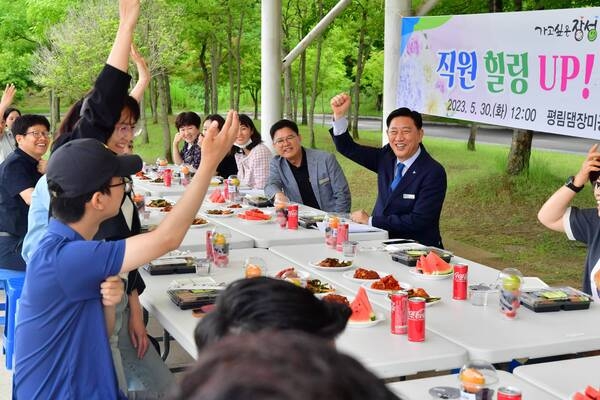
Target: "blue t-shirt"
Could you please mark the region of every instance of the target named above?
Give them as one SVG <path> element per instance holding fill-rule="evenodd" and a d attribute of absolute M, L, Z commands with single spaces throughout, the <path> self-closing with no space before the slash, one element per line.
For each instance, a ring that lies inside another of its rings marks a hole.
<path fill-rule="evenodd" d="M 45 234 L 30 259 L 20 303 L 16 331 L 15 356 L 16 360 L 14 378 L 16 394 L 19 399 L 118 399 L 119 393 L 107 333 L 100 292 L 100 284 L 108 277 L 119 273 L 124 258 L 125 244 L 124 240 L 109 242 L 84 240 L 78 233 L 59 221 L 52 219 Z"/>

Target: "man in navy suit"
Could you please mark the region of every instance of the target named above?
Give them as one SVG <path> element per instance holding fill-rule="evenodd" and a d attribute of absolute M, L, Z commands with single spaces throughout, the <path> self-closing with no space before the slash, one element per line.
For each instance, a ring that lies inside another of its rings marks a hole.
<path fill-rule="evenodd" d="M 431 157 L 421 142 L 423 137 L 422 118 L 420 114 L 407 108 L 400 108 L 391 112 L 386 121 L 388 139 L 389 143 L 382 148 L 377 148 L 360 145 L 354 142 L 348 131 L 348 122 L 346 117 L 351 101 L 347 94 L 343 93 L 332 98 L 331 105 L 334 116 L 333 128 L 330 130 L 337 150 L 348 158 L 378 174 L 378 197 L 371 217 L 363 210 L 356 211 L 351 214 L 352 221 L 374 226 L 388 231 L 391 238 L 402 238 L 413 239 L 423 244 L 443 248 L 439 227 L 440 216 L 447 186 L 446 175 L 443 166 Z"/>

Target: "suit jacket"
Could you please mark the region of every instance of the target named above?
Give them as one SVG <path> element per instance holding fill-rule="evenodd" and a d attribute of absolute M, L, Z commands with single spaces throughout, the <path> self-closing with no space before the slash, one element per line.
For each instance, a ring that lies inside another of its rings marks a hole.
<path fill-rule="evenodd" d="M 391 238 L 404 238 L 413 239 L 425 245 L 443 247 L 439 227 L 440 216 L 447 186 L 445 168 L 429 155 L 424 146 L 420 145 L 421 153 L 403 176 L 400 182 L 393 192 L 389 189 L 394 176 L 394 172 L 397 159 L 389 144 L 381 148 L 376 148 L 360 145 L 354 142 L 348 132 L 337 136 L 330 130 L 337 149 L 340 153 L 359 164 L 378 174 L 378 195 L 372 215 L 372 225 L 388 231 Z"/>
<path fill-rule="evenodd" d="M 342 170 L 334 155 L 323 151 L 305 148 L 309 177 L 314 194 L 319 204 L 319 208 L 324 211 L 346 213 L 350 211 L 351 205 L 351 198 L 348 183 Z M 303 203 L 297 183 L 286 159 L 277 155 L 271 160 L 268 179 L 264 191 L 267 198 L 273 198 L 277 192 L 282 191 L 292 202 Z"/>

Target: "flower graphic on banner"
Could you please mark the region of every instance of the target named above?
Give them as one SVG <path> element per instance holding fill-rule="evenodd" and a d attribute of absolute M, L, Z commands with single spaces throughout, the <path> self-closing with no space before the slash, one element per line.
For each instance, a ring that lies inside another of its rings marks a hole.
<path fill-rule="evenodd" d="M 410 36 L 404 52 L 401 57 L 399 66 L 400 70 L 398 85 L 398 94 L 396 103 L 398 107 L 407 107 L 428 114 L 433 114 L 444 112 L 446 88 L 445 84 L 436 73 L 434 68 L 437 62 L 436 56 L 429 46 L 427 41 L 427 37 L 424 33 L 418 32 L 413 32 Z"/>

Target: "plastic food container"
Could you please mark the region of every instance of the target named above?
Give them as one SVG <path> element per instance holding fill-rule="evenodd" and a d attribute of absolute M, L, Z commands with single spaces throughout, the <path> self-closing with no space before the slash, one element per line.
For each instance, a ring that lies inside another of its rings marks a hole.
<path fill-rule="evenodd" d="M 490 302 L 490 298 L 492 298 L 498 293 L 498 289 L 492 288 L 491 286 L 484 284 L 478 284 L 476 285 L 470 285 L 468 289 L 469 297 L 471 304 L 477 306 L 487 306 Z"/>

